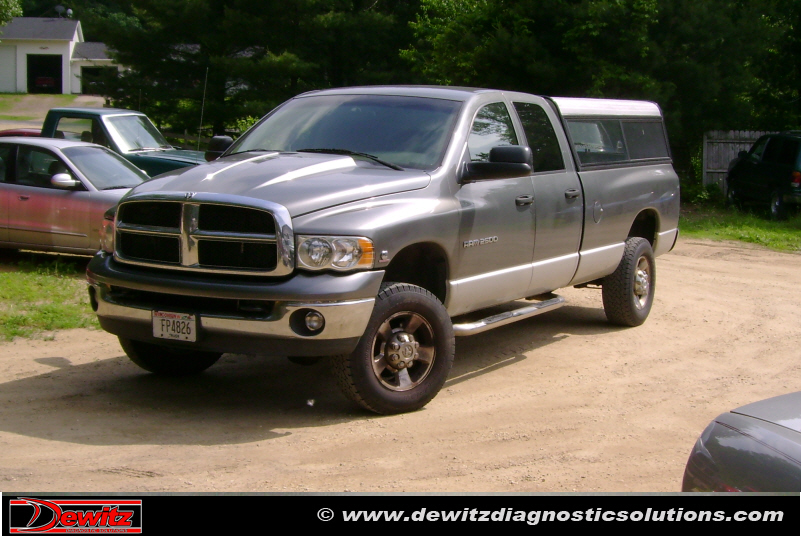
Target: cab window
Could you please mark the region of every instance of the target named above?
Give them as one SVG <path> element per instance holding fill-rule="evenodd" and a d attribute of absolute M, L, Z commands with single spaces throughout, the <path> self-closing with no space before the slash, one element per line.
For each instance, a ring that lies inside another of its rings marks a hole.
<path fill-rule="evenodd" d="M 561 170 L 565 168 L 561 151 L 555 131 L 546 113 L 542 107 L 534 103 L 525 103 L 515 102 L 514 106 L 523 127 L 527 140 L 528 145 L 532 151 L 533 163 L 533 171 L 537 172 Z"/>
<path fill-rule="evenodd" d="M 507 145 L 519 145 L 509 113 L 504 103 L 492 103 L 481 108 L 475 118 L 468 140 L 468 147 L 471 161 L 478 162 L 485 162 L 489 160 L 489 154 L 492 147 Z"/>

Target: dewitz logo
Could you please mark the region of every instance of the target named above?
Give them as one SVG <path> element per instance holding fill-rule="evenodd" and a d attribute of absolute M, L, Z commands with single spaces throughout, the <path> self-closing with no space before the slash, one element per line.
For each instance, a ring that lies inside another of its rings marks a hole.
<path fill-rule="evenodd" d="M 9 533 L 14 534 L 43 533 L 83 533 L 104 534 L 115 533 L 142 534 L 142 500 L 91 500 L 85 499 L 47 500 L 21 497 L 9 501 Z"/>

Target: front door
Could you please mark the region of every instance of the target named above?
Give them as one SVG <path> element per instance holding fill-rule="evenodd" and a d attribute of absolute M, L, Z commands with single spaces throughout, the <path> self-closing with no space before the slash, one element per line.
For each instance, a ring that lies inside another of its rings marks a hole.
<path fill-rule="evenodd" d="M 67 190 L 55 188 L 49 181 L 55 173 L 69 172 L 69 168 L 57 157 L 48 151 L 36 147 L 19 146 L 17 152 L 15 182 L 6 186 L 8 196 L 9 210 L 8 238 L 12 243 L 63 248 L 78 248 L 85 249 L 90 247 L 91 194 L 87 191 Z"/>
<path fill-rule="evenodd" d="M 535 232 L 534 190 L 529 176 L 524 177 L 484 180 L 461 184 L 457 196 L 460 206 L 459 257 L 453 265 L 458 272 L 451 275 L 448 309 L 452 315 L 508 301 L 522 296 L 530 284 Z M 497 146 L 519 144 L 509 111 L 503 102 L 485 105 L 475 116 L 467 147 L 471 161 L 488 161 L 490 149 Z"/>

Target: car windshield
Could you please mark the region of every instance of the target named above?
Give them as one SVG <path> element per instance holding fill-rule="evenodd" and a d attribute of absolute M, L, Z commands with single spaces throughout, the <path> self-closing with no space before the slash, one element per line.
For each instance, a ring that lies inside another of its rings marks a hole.
<path fill-rule="evenodd" d="M 171 148 L 169 144 L 163 136 L 147 117 L 138 115 L 106 116 L 105 122 L 110 133 L 120 149 L 124 153 L 140 150 Z"/>
<path fill-rule="evenodd" d="M 135 187 L 149 177 L 129 162 L 115 153 L 103 147 L 87 146 L 63 148 L 62 152 L 98 190 L 105 190 Z"/>
<path fill-rule="evenodd" d="M 338 152 L 342 154 L 349 152 L 367 154 L 393 165 L 408 168 L 431 170 L 440 165 L 461 105 L 458 101 L 428 98 L 378 95 L 330 95 L 303 97 L 292 100 L 276 110 L 246 135 L 239 139 L 231 149 L 231 153 L 263 150 L 288 151 Z"/>

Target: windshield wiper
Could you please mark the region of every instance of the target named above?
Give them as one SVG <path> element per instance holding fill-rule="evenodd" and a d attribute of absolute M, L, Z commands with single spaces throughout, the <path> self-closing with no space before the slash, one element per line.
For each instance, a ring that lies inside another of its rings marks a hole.
<path fill-rule="evenodd" d="M 309 148 L 305 149 L 300 149 L 295 152 L 323 153 L 326 154 L 335 154 L 353 156 L 363 157 L 380 164 L 395 170 L 403 171 L 404 168 L 381 159 L 371 154 L 353 151 L 347 149 L 325 148 Z"/>

